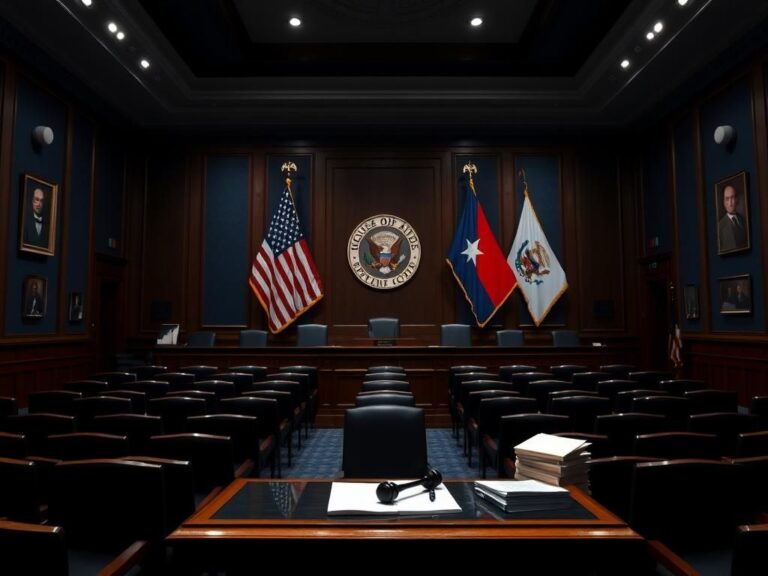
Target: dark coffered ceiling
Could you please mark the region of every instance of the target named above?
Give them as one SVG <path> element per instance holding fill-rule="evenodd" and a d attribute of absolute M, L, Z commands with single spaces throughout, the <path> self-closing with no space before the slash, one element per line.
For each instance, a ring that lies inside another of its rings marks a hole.
<path fill-rule="evenodd" d="M 470 126 L 501 130 L 516 128 L 619 128 L 639 121 L 696 79 L 722 72 L 768 44 L 768 2 L 761 0 L 690 0 L 683 7 L 675 0 L 240 0 L 93 0 L 89 8 L 79 0 L 8 0 L 0 3 L 0 17 L 77 77 L 137 126 L 149 128 L 244 127 L 271 130 L 281 127 L 372 128 Z M 120 42 L 106 28 L 111 20 L 127 35 Z M 664 29 L 650 42 L 645 36 L 657 21 L 663 21 Z M 292 15 L 302 18 L 303 26 L 293 29 L 287 22 Z M 468 21 L 478 15 L 485 20 L 480 28 L 471 28 Z M 138 65 L 143 57 L 151 63 L 147 70 Z M 631 65 L 623 70 L 619 63 L 626 58 Z"/>

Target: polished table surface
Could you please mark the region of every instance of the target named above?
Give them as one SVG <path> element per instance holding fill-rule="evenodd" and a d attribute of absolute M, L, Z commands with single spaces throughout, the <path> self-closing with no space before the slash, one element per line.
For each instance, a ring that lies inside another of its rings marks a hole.
<path fill-rule="evenodd" d="M 474 496 L 471 481 L 447 481 L 446 485 L 462 509 L 461 513 L 444 513 L 428 516 L 397 515 L 328 516 L 326 512 L 331 485 L 328 480 L 302 480 L 274 481 L 258 479 L 237 479 L 166 538 L 181 573 L 199 574 L 202 568 L 210 573 L 252 574 L 256 564 L 272 563 L 275 558 L 292 569 L 319 571 L 319 562 L 339 571 L 381 569 L 414 569 L 455 571 L 470 562 L 483 561 L 472 571 L 537 565 L 535 571 L 522 573 L 555 574 L 645 574 L 646 541 L 620 520 L 577 488 L 569 488 L 572 499 L 569 508 L 553 512 L 531 512 L 508 514 Z"/>
<path fill-rule="evenodd" d="M 213 538 L 262 539 L 361 538 L 507 538 L 530 537 L 563 538 L 642 539 L 619 518 L 609 512 L 577 488 L 569 487 L 572 499 L 569 508 L 558 511 L 507 513 L 475 496 L 471 481 L 449 481 L 445 484 L 463 510 L 459 513 L 444 513 L 433 515 L 382 515 L 328 516 L 326 512 L 331 485 L 328 480 L 306 480 L 272 481 L 264 479 L 237 479 L 206 505 L 189 518 L 169 536 L 169 541 Z"/>

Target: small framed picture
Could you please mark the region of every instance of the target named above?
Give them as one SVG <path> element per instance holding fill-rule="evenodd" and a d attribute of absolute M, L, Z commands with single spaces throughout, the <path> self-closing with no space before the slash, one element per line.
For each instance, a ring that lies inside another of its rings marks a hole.
<path fill-rule="evenodd" d="M 71 292 L 69 295 L 69 301 L 68 322 L 78 322 L 83 320 L 83 302 L 82 293 L 78 292 Z"/>
<path fill-rule="evenodd" d="M 699 297 L 697 285 L 690 284 L 685 286 L 684 291 L 685 318 L 689 320 L 694 320 L 699 318 Z"/>
<path fill-rule="evenodd" d="M 735 174 L 715 183 L 715 194 L 717 229 L 717 253 L 720 255 L 743 251 L 750 248 L 749 203 L 746 171 Z"/>
<path fill-rule="evenodd" d="M 20 202 L 20 251 L 52 256 L 55 248 L 58 185 L 28 174 L 24 174 Z"/>
<path fill-rule="evenodd" d="M 750 314 L 752 310 L 751 278 L 749 274 L 738 276 L 718 278 L 719 290 L 720 314 Z"/>
<path fill-rule="evenodd" d="M 41 319 L 45 316 L 47 307 L 47 278 L 40 276 L 27 276 L 23 282 L 22 305 L 22 317 L 26 319 Z"/>

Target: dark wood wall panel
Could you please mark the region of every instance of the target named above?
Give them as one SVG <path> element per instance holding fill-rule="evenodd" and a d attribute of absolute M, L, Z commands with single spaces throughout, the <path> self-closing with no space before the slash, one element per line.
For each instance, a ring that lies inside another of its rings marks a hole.
<path fill-rule="evenodd" d="M 359 328 L 372 316 L 391 316 L 400 318 L 403 337 L 413 333 L 417 327 L 434 326 L 440 318 L 440 300 L 434 297 L 435 287 L 440 284 L 445 266 L 444 247 L 440 244 L 441 228 L 439 205 L 444 198 L 440 178 L 441 170 L 440 161 L 430 158 L 388 159 L 329 159 L 326 175 L 327 213 L 330 217 L 324 233 L 330 238 L 327 243 L 334 257 L 330 259 L 332 267 L 324 279 L 327 291 L 327 307 L 330 311 L 329 320 L 335 333 L 340 336 L 365 335 Z M 391 214 L 406 220 L 418 234 L 422 248 L 422 258 L 415 276 L 403 286 L 390 290 L 378 290 L 365 285 L 357 279 L 348 265 L 346 257 L 349 237 L 361 221 L 378 214 Z"/>
<path fill-rule="evenodd" d="M 14 396 L 21 407 L 27 406 L 28 394 L 36 391 L 60 388 L 62 383 L 76 379 L 82 379 L 96 371 L 89 344 L 86 340 L 65 344 L 22 344 L 4 347 L 0 352 L 0 396 Z"/>
<path fill-rule="evenodd" d="M 618 179 L 616 159 L 608 154 L 598 153 L 593 155 L 582 155 L 579 159 L 579 183 L 575 205 L 577 213 L 576 242 L 579 284 L 570 286 L 572 303 L 577 298 L 579 313 L 579 324 L 582 331 L 624 330 L 624 297 L 622 217 L 620 196 L 617 192 Z"/>
<path fill-rule="evenodd" d="M 141 270 L 141 329 L 154 333 L 159 323 L 151 320 L 152 302 L 169 302 L 172 308 L 170 320 L 183 322 L 185 318 L 186 270 L 192 263 L 199 270 L 199 258 L 189 260 L 186 251 L 186 240 L 190 230 L 200 231 L 199 223 L 188 222 L 187 213 L 187 164 L 184 157 L 169 154 L 149 159 L 147 166 L 147 178 L 144 192 L 143 229 L 143 238 Z"/>
<path fill-rule="evenodd" d="M 723 340 L 688 338 L 684 342 L 686 353 L 685 364 L 691 366 L 691 376 L 705 381 L 712 388 L 737 391 L 740 405 L 748 405 L 751 397 L 757 395 L 768 395 L 768 342 L 755 339 L 746 340 L 737 338 Z"/>

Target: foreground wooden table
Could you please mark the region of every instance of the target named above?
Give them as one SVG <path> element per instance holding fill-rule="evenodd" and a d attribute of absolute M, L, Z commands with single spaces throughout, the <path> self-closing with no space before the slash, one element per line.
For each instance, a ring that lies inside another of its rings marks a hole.
<path fill-rule="evenodd" d="M 355 545 L 355 554 L 371 554 L 371 563 L 378 557 L 384 562 L 393 554 L 426 554 L 433 563 L 450 565 L 452 555 L 467 543 L 474 549 L 503 558 L 546 564 L 545 572 L 567 570 L 571 573 L 628 573 L 640 566 L 645 552 L 645 541 L 622 521 L 576 488 L 570 488 L 573 503 L 565 510 L 508 514 L 475 498 L 471 482 L 453 481 L 446 483 L 463 512 L 425 517 L 358 516 L 328 517 L 326 511 L 331 482 L 324 480 L 271 481 L 262 479 L 238 479 L 173 532 L 167 540 L 184 564 L 197 570 L 201 566 L 235 572 L 245 565 L 253 566 L 253 553 L 277 547 L 293 561 L 311 567 L 317 554 L 350 556 L 349 545 Z"/>

